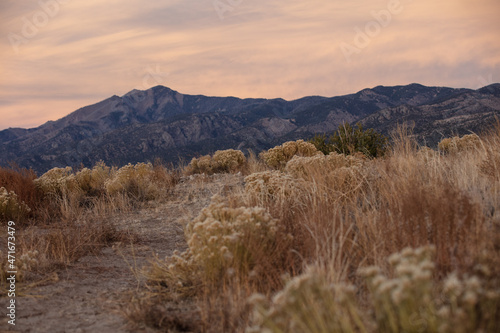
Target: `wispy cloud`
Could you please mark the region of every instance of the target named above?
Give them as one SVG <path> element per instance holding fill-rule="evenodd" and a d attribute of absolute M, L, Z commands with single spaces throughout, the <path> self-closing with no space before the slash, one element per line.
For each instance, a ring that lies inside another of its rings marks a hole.
<path fill-rule="evenodd" d="M 144 79 L 152 67 L 167 75 L 161 76 L 163 84 L 184 93 L 226 96 L 298 98 L 307 95 L 335 95 L 348 93 L 379 84 L 391 85 L 418 82 L 425 84 L 477 88 L 479 77 L 500 78 L 500 21 L 497 17 L 500 7 L 497 0 L 481 0 L 473 2 L 462 0 L 417 0 L 307 1 L 292 0 L 285 2 L 257 0 L 221 1 L 234 7 L 221 18 L 212 1 L 186 0 L 164 0 L 152 2 L 133 0 L 89 0 L 24 2 L 4 0 L 0 5 L 0 129 L 10 126 L 36 126 L 50 119 L 56 119 L 81 107 L 116 94 L 121 95 L 133 89 L 147 89 L 157 81 Z M 377 22 L 373 14 L 389 9 L 394 4 L 403 8 L 370 37 L 370 42 L 347 61 L 340 47 L 341 43 L 352 43 L 358 31 L 364 31 L 370 21 Z M 9 39 L 11 33 L 25 38 L 16 51 Z M 23 29 L 28 30 L 31 23 L 38 30 L 27 38 L 23 36 Z M 52 5 L 53 16 L 43 7 Z M 45 12 L 48 22 L 43 22 Z"/>

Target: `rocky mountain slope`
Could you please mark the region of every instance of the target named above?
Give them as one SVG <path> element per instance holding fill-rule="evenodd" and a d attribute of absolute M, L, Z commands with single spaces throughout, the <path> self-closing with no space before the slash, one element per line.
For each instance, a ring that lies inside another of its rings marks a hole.
<path fill-rule="evenodd" d="M 210 97 L 198 95 L 185 95 L 160 85 L 145 91 L 134 90 L 121 97 L 113 96 L 96 104 L 82 108 L 57 121 L 52 121 L 33 129 L 10 128 L 0 132 L 0 164 L 5 165 L 12 161 L 24 167 L 31 167 L 40 173 L 57 166 L 91 165 L 100 160 L 113 165 L 117 165 L 160 158 L 165 161 L 174 163 L 221 149 L 231 148 L 261 150 L 291 139 L 307 138 L 317 133 L 328 133 L 334 131 L 341 123 L 362 121 L 366 126 L 387 133 L 398 123 L 406 122 L 414 125 L 414 131 L 419 139 L 435 145 L 443 136 L 471 131 L 477 131 L 491 123 L 500 110 L 500 84 L 494 84 L 478 90 L 428 87 L 417 84 L 404 86 L 386 87 L 380 86 L 353 94 L 329 98 L 317 96 L 305 97 L 291 102 L 280 99 L 241 99 L 233 97 Z"/>

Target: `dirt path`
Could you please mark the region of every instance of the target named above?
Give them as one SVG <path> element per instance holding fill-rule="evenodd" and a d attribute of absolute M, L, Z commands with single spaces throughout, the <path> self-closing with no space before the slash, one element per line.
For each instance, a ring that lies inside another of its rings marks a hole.
<path fill-rule="evenodd" d="M 162 258 L 176 250 L 184 250 L 186 246 L 183 227 L 187 221 L 198 214 L 200 210 L 208 204 L 212 195 L 223 192 L 235 186 L 241 186 L 243 177 L 232 175 L 217 175 L 209 178 L 197 177 L 187 178 L 176 187 L 171 200 L 154 207 L 116 216 L 112 218 L 120 229 L 126 230 L 137 236 L 137 241 L 133 244 L 115 244 L 111 247 L 104 248 L 98 256 L 86 256 L 57 273 L 59 281 L 29 290 L 29 294 L 37 297 L 17 297 L 16 327 L 12 332 L 54 333 L 59 332 L 157 332 L 152 328 L 131 329 L 120 312 L 120 305 L 124 304 L 124 294 L 138 288 L 139 282 L 133 272 L 134 268 L 142 268 L 155 253 Z M 8 327 L 6 320 L 1 320 L 0 331 Z"/>

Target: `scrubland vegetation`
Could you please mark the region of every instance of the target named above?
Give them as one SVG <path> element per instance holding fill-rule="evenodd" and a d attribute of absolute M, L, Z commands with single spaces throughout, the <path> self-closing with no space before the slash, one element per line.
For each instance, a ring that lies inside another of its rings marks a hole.
<path fill-rule="evenodd" d="M 5 279 L 7 259 L 6 251 L 7 247 L 7 221 L 15 221 L 17 279 L 21 287 L 33 285 L 58 278 L 51 273 L 87 254 L 98 254 L 101 248 L 116 241 L 125 241 L 131 237 L 124 232 L 119 231 L 105 218 L 116 212 L 130 210 L 151 200 L 157 200 L 168 196 L 168 189 L 175 185 L 178 177 L 176 172 L 158 164 L 142 163 L 125 166 L 119 169 L 107 166 L 102 162 L 95 165 L 92 169 L 84 168 L 74 171 L 71 167 L 51 169 L 38 178 L 34 172 L 14 166 L 0 169 L 0 218 L 4 227 L 1 231 L 0 248 L 2 261 L 0 269 L 2 295 L 5 295 Z"/>
<path fill-rule="evenodd" d="M 379 136 L 371 132 L 378 148 L 368 155 L 365 144 L 347 145 L 350 149 L 341 153 L 330 146 L 342 138 L 289 142 L 247 158 L 240 151 L 228 150 L 194 159 L 183 170 L 142 163 L 117 169 L 100 163 L 91 169 L 54 169 L 39 177 L 26 170 L 2 169 L 0 173 L 0 212 L 2 221 L 19 221 L 27 280 L 87 253 L 95 253 L 96 245 L 103 246 L 123 236 L 100 218 L 117 211 L 170 199 L 168 193 L 182 177 L 198 174 L 234 173 L 244 177 L 244 185 L 224 195 L 214 196 L 210 205 L 185 225 L 187 250 L 164 258 L 151 257 L 151 263 L 141 271 L 145 283 L 124 312 L 129 320 L 138 325 L 148 325 L 164 331 L 232 332 L 495 332 L 500 326 L 500 129 L 498 125 L 487 133 L 443 140 L 437 150 L 418 146 L 402 126 L 395 132 L 389 145 Z M 171 309 L 176 305 L 190 309 L 187 316 Z M 34 238 L 35 228 L 48 231 Z"/>

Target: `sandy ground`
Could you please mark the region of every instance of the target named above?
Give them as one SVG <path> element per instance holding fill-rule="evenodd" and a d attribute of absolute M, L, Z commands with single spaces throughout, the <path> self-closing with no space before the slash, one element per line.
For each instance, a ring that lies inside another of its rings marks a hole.
<path fill-rule="evenodd" d="M 111 247 L 104 248 L 98 256 L 85 256 L 67 267 L 56 272 L 59 280 L 28 290 L 29 296 L 16 297 L 17 315 L 15 328 L 7 324 L 7 317 L 0 319 L 0 332 L 30 332 L 37 333 L 52 332 L 156 332 L 153 328 L 130 326 L 120 310 L 127 300 L 127 294 L 140 287 L 141 278 L 135 276 L 134 271 L 143 267 L 156 254 L 161 258 L 171 254 L 176 249 L 181 251 L 187 248 L 182 227 L 210 202 L 212 195 L 225 192 L 242 184 L 242 177 L 237 175 L 216 175 L 208 178 L 199 176 L 184 179 L 176 187 L 171 199 L 152 208 L 138 210 L 131 213 L 121 214 L 111 217 L 119 228 L 131 232 L 137 240 L 132 244 L 116 243 Z"/>

